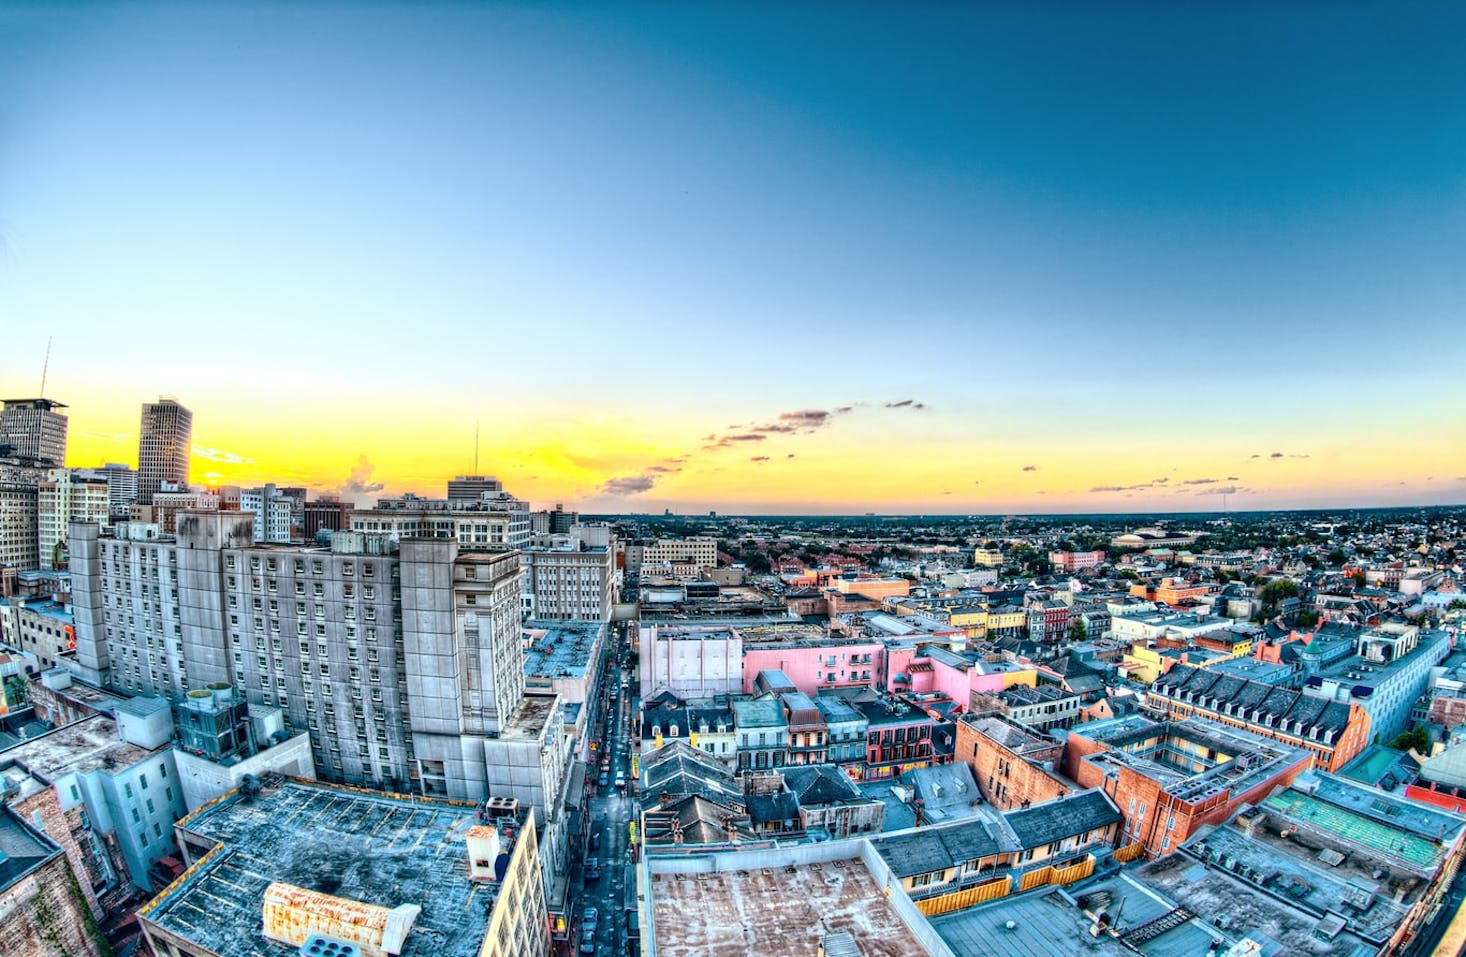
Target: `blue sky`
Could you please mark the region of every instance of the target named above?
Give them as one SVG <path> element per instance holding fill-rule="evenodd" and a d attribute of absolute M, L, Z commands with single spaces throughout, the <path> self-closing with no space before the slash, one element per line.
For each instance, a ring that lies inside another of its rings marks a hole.
<path fill-rule="evenodd" d="M 479 419 L 499 460 L 531 450 L 517 477 L 530 492 L 604 505 L 819 503 L 840 464 L 891 438 L 966 475 L 991 460 L 1003 474 L 995 499 L 960 495 L 953 509 L 1042 507 L 1037 491 L 1096 508 L 1085 492 L 1160 465 L 1178 428 L 1210 439 L 1184 451 L 1207 467 L 1272 449 L 1303 450 L 1321 464 L 1282 483 L 1243 476 L 1257 504 L 1376 504 L 1400 497 L 1458 502 L 1466 491 L 1460 335 L 1466 278 L 1466 11 L 1452 4 L 1137 4 L 821 5 L 6 5 L 0 20 L 0 310 L 7 336 L 0 377 L 28 392 L 47 335 L 58 335 L 51 382 L 81 428 L 113 436 L 135 426 L 136 404 L 161 391 L 192 401 L 211 447 L 234 449 L 278 470 L 267 440 L 288 419 L 329 418 L 332 438 L 304 471 L 326 485 L 364 454 L 404 487 L 463 465 L 451 457 Z M 929 406 L 919 417 L 863 416 L 800 447 L 808 475 L 742 466 L 744 498 L 690 473 L 625 501 L 604 499 L 602 483 L 693 446 L 706 434 L 784 411 L 913 397 Z M 924 466 L 869 494 L 934 507 L 958 483 Z M 1077 477 L 1063 488 L 1032 489 L 1008 474 L 1032 447 Z M 406 400 L 446 424 L 413 435 L 414 460 L 392 459 Z M 546 434 L 593 466 L 539 469 Z"/>

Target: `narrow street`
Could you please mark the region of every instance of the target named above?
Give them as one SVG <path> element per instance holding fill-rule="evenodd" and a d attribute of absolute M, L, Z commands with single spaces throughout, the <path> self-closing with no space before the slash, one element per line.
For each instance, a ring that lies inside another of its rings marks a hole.
<path fill-rule="evenodd" d="M 622 676 L 626 675 L 627 643 L 621 630 L 617 629 L 607 667 L 609 671 L 601 685 L 603 698 L 595 704 L 606 716 L 605 733 L 593 754 L 594 763 L 588 775 L 586 809 L 591 818 L 590 830 L 592 843 L 581 863 L 577 880 L 583 889 L 577 909 L 574 941 L 576 954 L 621 955 L 628 954 L 628 934 L 626 908 L 630 834 L 628 825 L 634 818 L 630 725 L 637 685 L 633 679 L 622 688 Z M 597 916 L 593 950 L 584 949 L 584 916 L 587 908 L 594 908 Z M 616 787 L 618 774 L 623 776 L 624 787 Z"/>

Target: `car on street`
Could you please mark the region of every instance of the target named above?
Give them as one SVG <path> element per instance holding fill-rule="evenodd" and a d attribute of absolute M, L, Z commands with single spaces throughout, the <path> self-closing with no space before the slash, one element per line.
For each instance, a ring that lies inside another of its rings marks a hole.
<path fill-rule="evenodd" d="M 594 954 L 595 950 L 595 936 L 593 931 L 587 930 L 583 932 L 579 951 L 583 954 Z"/>
<path fill-rule="evenodd" d="M 585 907 L 582 913 L 582 927 L 587 930 L 593 933 L 596 929 L 598 924 L 598 910 L 594 907 Z"/>
<path fill-rule="evenodd" d="M 598 785 L 602 788 L 606 787 L 609 782 L 609 773 L 606 769 L 600 772 L 598 779 Z"/>
<path fill-rule="evenodd" d="M 600 870 L 600 862 L 598 858 L 592 858 L 587 862 L 584 874 L 584 878 L 587 883 L 599 881 L 601 875 Z"/>
<path fill-rule="evenodd" d="M 624 790 L 627 786 L 625 772 L 618 770 L 616 774 L 615 785 L 618 789 Z"/>
<path fill-rule="evenodd" d="M 598 831 L 591 833 L 589 847 L 592 853 L 599 851 L 601 842 L 601 833 Z"/>

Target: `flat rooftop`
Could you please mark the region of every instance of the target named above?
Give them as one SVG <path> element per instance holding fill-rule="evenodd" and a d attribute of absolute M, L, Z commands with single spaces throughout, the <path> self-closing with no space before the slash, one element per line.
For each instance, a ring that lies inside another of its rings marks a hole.
<path fill-rule="evenodd" d="M 822 936 L 843 930 L 853 936 L 863 957 L 909 957 L 928 953 L 887 900 L 884 892 L 859 857 L 822 863 L 805 863 L 768 868 L 688 874 L 652 873 L 648 897 L 653 913 L 656 954 L 668 957 L 817 957 Z"/>
<path fill-rule="evenodd" d="M 126 768 L 156 753 L 121 740 L 114 719 L 98 713 L 0 751 L 0 763 L 19 763 L 50 781 L 68 773 L 86 774 L 101 768 Z"/>
<path fill-rule="evenodd" d="M 560 699 L 559 695 L 525 694 L 516 710 L 505 721 L 500 732 L 499 740 L 537 740 L 541 738 L 557 709 Z"/>
<path fill-rule="evenodd" d="M 1206 954 L 1215 937 L 1191 919 L 1149 940 L 1134 942 L 1135 950 L 1110 934 L 1090 935 L 1091 922 L 1084 909 L 1114 911 L 1121 900 L 1120 921 L 1116 929 L 1121 937 L 1149 922 L 1165 916 L 1176 906 L 1167 898 L 1123 874 L 1117 875 L 1064 891 L 1052 887 L 1007 897 L 931 920 L 932 926 L 956 954 L 992 957 L 1054 957 L 1058 955 L 1102 955 L 1106 957 L 1132 957 L 1137 951 L 1151 957 L 1194 957 Z"/>
<path fill-rule="evenodd" d="M 1108 745 L 1110 749 L 1084 758 L 1098 765 L 1125 765 L 1162 784 L 1171 795 L 1191 803 L 1224 790 L 1234 794 L 1244 793 L 1286 768 L 1307 760 L 1307 751 L 1282 745 L 1259 736 L 1194 717 L 1174 722 L 1155 722 L 1136 716 L 1077 727 L 1074 734 Z M 1211 757 L 1202 758 L 1203 751 Z"/>
<path fill-rule="evenodd" d="M 69 604 L 63 604 L 52 599 L 0 598 L 0 605 L 15 606 L 27 612 L 31 612 L 54 620 L 65 625 L 73 625 L 73 617 Z"/>
<path fill-rule="evenodd" d="M 262 936 L 262 905 L 264 890 L 274 881 L 382 907 L 415 904 L 422 908 L 401 952 L 402 957 L 477 957 L 498 883 L 469 883 L 464 833 L 479 822 L 474 805 L 381 794 L 279 778 L 248 802 L 237 790 L 179 822 L 179 828 L 221 844 L 174 888 L 157 897 L 139 916 L 214 952 L 232 957 L 295 957 L 298 949 Z"/>
<path fill-rule="evenodd" d="M 1322 922 L 1322 917 L 1286 903 L 1279 897 L 1256 889 L 1226 871 L 1205 865 L 1186 855 L 1171 854 L 1147 865 L 1134 876 L 1158 892 L 1162 891 L 1208 922 L 1223 918 L 1227 924 L 1226 933 L 1233 938 L 1262 935 L 1281 945 L 1280 954 L 1294 955 L 1375 954 L 1377 949 L 1366 944 L 1363 939 L 1346 930 L 1330 940 L 1315 938 L 1314 932 Z"/>
<path fill-rule="evenodd" d="M 530 620 L 522 624 L 522 632 L 528 644 L 525 653 L 525 674 L 532 678 L 583 678 L 589 669 L 592 657 L 606 628 L 602 622 L 590 622 Z"/>

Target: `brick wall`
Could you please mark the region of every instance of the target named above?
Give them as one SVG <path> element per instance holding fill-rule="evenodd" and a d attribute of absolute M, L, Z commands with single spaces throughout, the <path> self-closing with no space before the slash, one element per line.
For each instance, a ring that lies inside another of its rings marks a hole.
<path fill-rule="evenodd" d="M 1068 794 L 1071 789 L 1041 766 L 1041 762 L 1052 762 L 1058 758 L 1062 750 L 1060 745 L 1028 753 L 1028 757 L 1021 756 L 976 730 L 965 722 L 957 722 L 955 758 L 969 764 L 984 800 L 1000 810 L 1023 806 L 1024 802 L 1035 803 Z"/>
<path fill-rule="evenodd" d="M 57 854 L 39 868 L 27 874 L 0 894 L 0 914 L 4 914 L 2 946 L 5 957 L 101 957 L 95 938 L 100 936 L 78 891 L 65 855 Z"/>
<path fill-rule="evenodd" d="M 102 909 L 93 890 L 93 884 L 103 873 L 98 865 L 78 842 L 86 837 L 82 822 L 81 805 L 68 811 L 62 810 L 54 789 L 47 787 L 26 799 L 12 804 L 13 809 L 32 825 L 36 824 L 38 814 L 40 827 L 44 834 L 60 846 L 78 879 L 79 887 L 93 916 L 98 918 L 102 917 Z"/>

